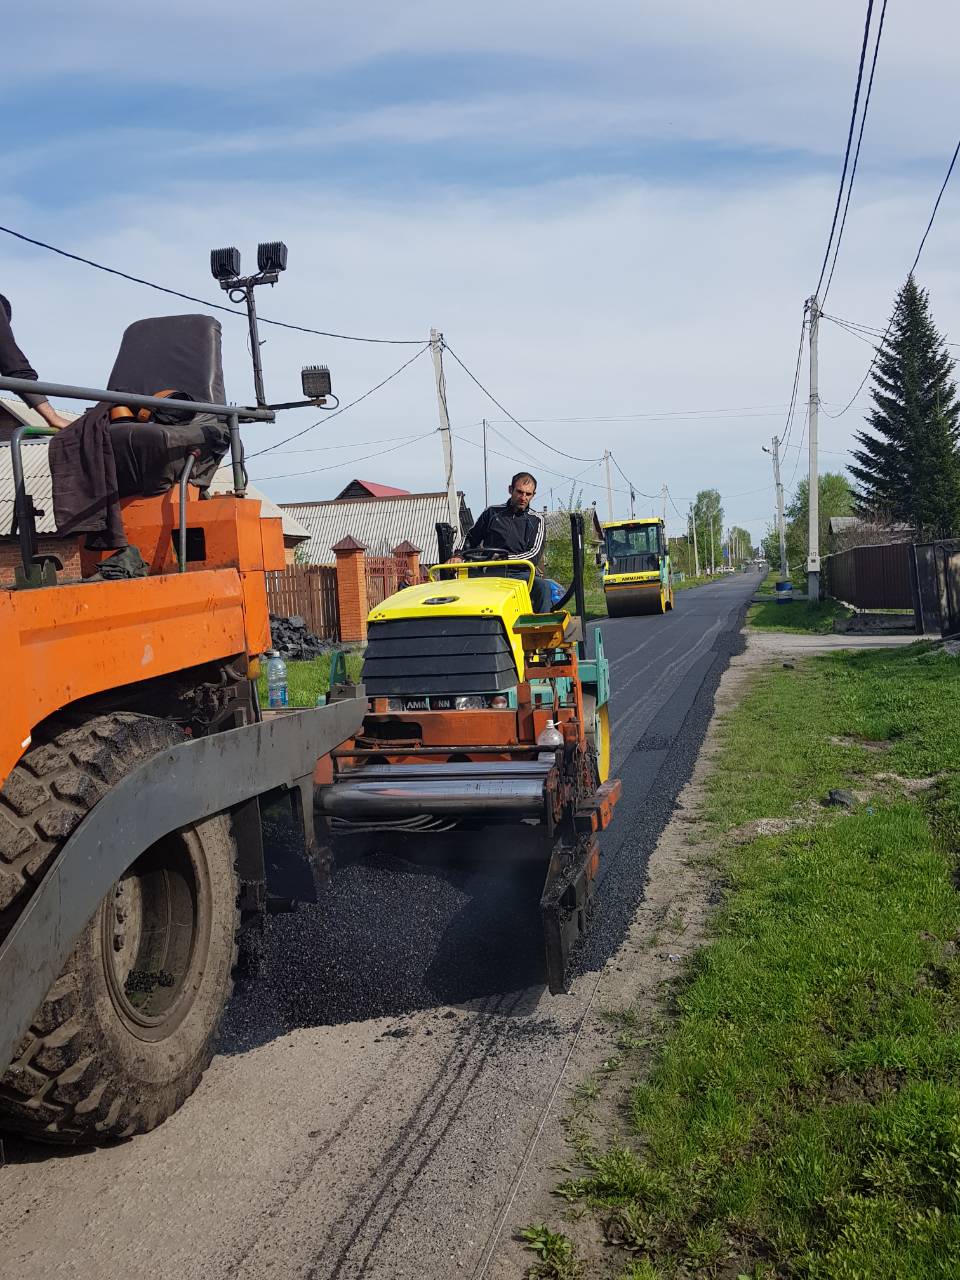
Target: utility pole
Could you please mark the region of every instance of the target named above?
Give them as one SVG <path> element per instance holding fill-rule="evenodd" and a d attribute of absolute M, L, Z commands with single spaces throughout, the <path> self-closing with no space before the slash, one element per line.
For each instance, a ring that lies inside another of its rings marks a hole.
<path fill-rule="evenodd" d="M 603 457 L 605 465 L 606 482 L 608 502 L 608 520 L 613 521 L 614 517 L 613 494 L 610 466 L 610 451 L 605 449 Z"/>
<path fill-rule="evenodd" d="M 695 509 L 691 503 L 690 512 L 690 521 L 692 526 L 693 538 L 693 545 L 695 561 L 695 576 L 700 576 L 700 570 L 698 554 Z"/>
<path fill-rule="evenodd" d="M 710 553 L 711 577 L 715 574 L 716 565 L 715 556 L 715 537 L 714 528 L 717 511 L 714 507 L 710 513 Z"/>
<path fill-rule="evenodd" d="M 484 507 L 489 507 L 488 478 L 487 432 L 487 421 L 484 417 L 482 421 L 483 431 L 483 461 L 484 483 Z"/>
<path fill-rule="evenodd" d="M 780 458 L 779 454 L 780 438 L 775 434 L 772 439 L 772 450 L 762 446 L 763 451 L 772 454 L 775 485 L 776 503 L 776 525 L 778 536 L 781 579 L 786 579 L 788 575 L 788 566 L 786 560 L 786 551 L 784 509 L 784 498 L 780 470 Z"/>
<path fill-rule="evenodd" d="M 808 544 L 809 549 L 807 563 L 807 594 L 810 601 L 819 600 L 820 570 L 819 539 L 818 437 L 818 331 L 819 311 L 818 300 L 816 296 L 810 298 L 809 332 L 809 417 L 808 431 L 809 443 Z"/>
<path fill-rule="evenodd" d="M 663 483 L 661 490 L 662 508 L 662 520 L 665 526 L 666 521 L 667 497 L 668 489 L 666 483 Z"/>
<path fill-rule="evenodd" d="M 452 442 L 447 402 L 445 378 L 442 362 L 443 336 L 437 329 L 431 328 L 430 343 L 434 366 L 440 423 L 439 429 L 442 441 L 445 476 L 448 504 L 448 519 L 456 538 L 459 542 L 460 530 L 459 504 L 454 477 Z"/>
<path fill-rule="evenodd" d="M 631 519 L 635 519 L 635 491 L 631 485 L 630 492 L 630 515 Z"/>

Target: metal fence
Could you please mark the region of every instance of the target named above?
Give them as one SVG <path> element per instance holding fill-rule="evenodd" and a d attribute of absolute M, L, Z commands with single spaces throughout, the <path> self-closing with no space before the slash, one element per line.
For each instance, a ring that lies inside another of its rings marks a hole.
<path fill-rule="evenodd" d="M 302 616 L 311 632 L 324 639 L 340 641 L 340 629 L 335 567 L 320 565 L 293 565 L 279 571 L 271 571 L 266 574 L 268 605 L 271 613 L 284 616 Z"/>
<path fill-rule="evenodd" d="M 914 550 L 919 614 L 923 632 L 939 632 L 945 637 L 960 634 L 960 540 L 942 540 L 935 542 L 915 545 Z"/>
<path fill-rule="evenodd" d="M 856 547 L 825 557 L 822 563 L 825 593 L 858 609 L 916 609 L 916 585 L 912 543 L 892 543 Z"/>

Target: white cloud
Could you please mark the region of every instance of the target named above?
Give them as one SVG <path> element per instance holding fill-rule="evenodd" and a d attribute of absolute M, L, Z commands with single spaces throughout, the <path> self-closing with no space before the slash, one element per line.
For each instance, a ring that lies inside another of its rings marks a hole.
<path fill-rule="evenodd" d="M 236 241 L 249 255 L 258 239 L 282 235 L 290 244 L 290 268 L 279 287 L 260 300 L 262 313 L 339 331 L 426 338 L 432 323 L 443 328 L 451 345 L 513 413 L 533 419 L 786 404 L 803 298 L 810 291 L 826 231 L 833 184 L 807 179 L 734 191 L 570 182 L 511 196 L 451 195 L 389 207 L 320 195 L 307 187 L 237 188 L 235 199 L 198 202 L 181 190 L 163 202 L 116 201 L 56 216 L 2 209 L 4 220 L 27 222 L 53 242 L 212 299 L 217 295 L 205 263 L 211 245 Z M 191 309 L 186 305 L 4 240 L 0 267 L 23 344 L 43 374 L 88 385 L 106 378 L 124 324 L 145 314 Z M 531 428 L 565 452 L 595 458 L 608 446 L 640 488 L 653 493 L 667 480 L 679 506 L 708 484 L 732 495 L 766 484 L 769 464 L 759 448 L 781 424 L 777 410 L 752 410 L 716 418 L 537 424 Z M 252 475 L 296 474 L 266 486 L 277 499 L 330 496 L 354 473 L 412 488 L 441 487 L 440 447 L 435 439 L 312 477 L 309 469 L 372 451 L 361 442 L 432 429 L 437 420 L 430 362 L 425 358 L 363 405 L 297 443 L 297 448 L 356 442 L 355 451 L 272 454 L 251 464 Z M 912 255 L 934 193 L 904 184 L 860 190 L 829 306 L 859 321 L 881 322 Z M 276 399 L 295 394 L 299 364 L 327 359 L 344 402 L 402 363 L 405 348 L 363 346 L 265 329 L 267 387 Z M 923 270 L 939 324 L 960 337 L 960 280 L 955 264 L 960 221 L 946 205 Z M 822 395 L 831 402 L 849 397 L 867 366 L 870 350 L 835 328 L 824 325 L 821 355 Z M 449 403 L 457 428 L 500 415 L 449 362 Z M 229 392 L 239 400 L 250 396 L 243 325 L 224 319 Z M 585 467 L 552 454 L 503 423 L 517 454 L 537 457 L 542 489 L 570 490 L 539 465 L 572 475 Z M 479 450 L 457 441 L 457 474 L 475 508 L 483 498 Z M 759 533 L 771 499 L 761 492 L 728 503 L 728 516 Z M 250 452 L 310 422 L 309 416 L 288 414 L 277 427 L 247 429 Z M 854 414 L 821 424 L 823 449 L 845 449 Z M 513 464 L 494 458 L 494 493 Z M 585 479 L 603 483 L 597 467 Z M 823 466 L 844 461 L 825 453 Z"/>

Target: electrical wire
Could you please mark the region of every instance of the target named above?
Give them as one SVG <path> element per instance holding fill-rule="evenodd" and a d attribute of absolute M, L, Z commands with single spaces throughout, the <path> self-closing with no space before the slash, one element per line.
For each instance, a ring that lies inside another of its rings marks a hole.
<path fill-rule="evenodd" d="M 809 419 L 809 405 L 805 413 L 801 432 L 801 436 L 794 468 L 789 481 L 787 483 L 788 488 L 792 485 L 796 476 L 800 461 L 803 455 L 803 446 Z"/>
<path fill-rule="evenodd" d="M 581 479 L 583 475 L 604 460 L 602 458 L 591 462 L 584 472 L 577 475 L 572 475 L 558 472 L 551 468 L 537 464 L 544 473 L 573 483 L 577 483 L 606 492 L 606 485 Z M 488 453 L 519 465 L 525 465 L 524 460 L 488 447 Z M 473 447 L 482 450 L 482 444 L 466 438 L 458 431 L 453 433 L 456 438 Z M 621 488 L 614 488 L 614 492 L 627 495 L 629 491 Z"/>
<path fill-rule="evenodd" d="M 958 142 L 949 164 L 946 175 L 941 186 L 909 272 L 908 277 L 914 274 L 940 206 L 944 194 L 953 172 L 960 150 L 960 140 Z M 825 410 L 827 416 L 834 419 L 843 416 L 852 406 L 866 384 L 875 366 L 879 353 L 887 339 L 896 320 L 899 308 L 897 306 L 887 325 L 864 376 L 850 400 L 838 414 L 832 414 Z"/>
<path fill-rule="evenodd" d="M 868 1 L 853 104 L 848 131 L 843 166 L 828 240 L 817 286 L 814 292 L 815 297 L 819 296 L 821 286 L 825 276 L 843 196 L 850 156 L 851 145 L 858 111 L 859 100 L 873 8 L 874 0 Z"/>
<path fill-rule="evenodd" d="M 823 294 L 818 303 L 820 311 L 829 293 L 837 262 L 838 255 L 847 219 L 871 96 L 887 5 L 887 0 L 883 1 L 872 59 L 870 72 L 853 162 L 851 169 L 842 218 L 834 249 L 833 258 Z"/>
<path fill-rule="evenodd" d="M 785 446 L 791 436 L 796 406 L 806 329 L 808 304 L 805 303 L 803 313 L 795 368 L 790 400 L 784 430 L 783 445 Z"/>
<path fill-rule="evenodd" d="M 312 475 L 328 471 L 350 467 L 357 463 L 394 452 L 409 445 L 426 439 L 437 434 L 437 428 L 427 432 L 403 441 L 389 449 L 376 451 L 359 457 L 341 461 L 310 470 L 264 476 L 253 477 L 254 483 L 258 483 L 281 479 Z"/>
<path fill-rule="evenodd" d="M 417 433 L 411 432 L 406 434 L 370 439 L 363 441 L 351 441 L 339 444 L 307 447 L 298 449 L 286 450 L 282 456 L 314 452 L 327 452 L 360 447 L 364 447 L 375 444 L 401 442 L 414 439 Z"/>
<path fill-rule="evenodd" d="M 421 349 L 385 378 L 353 400 L 314 423 L 288 437 L 250 455 L 250 459 L 273 451 L 295 439 L 299 438 L 321 425 L 324 425 L 361 402 L 390 382 L 424 354 L 430 347 L 429 341 Z"/>
<path fill-rule="evenodd" d="M 0 225 L 0 232 L 63 257 L 159 292 L 246 319 L 246 312 L 241 310 L 191 295 L 106 265 L 26 235 L 11 228 Z M 401 339 L 366 337 L 322 330 L 257 315 L 258 323 L 335 339 L 366 343 L 389 345 L 418 345 L 423 339 Z"/>
<path fill-rule="evenodd" d="M 612 452 L 609 456 L 619 474 L 626 482 L 633 493 L 646 498 L 655 500 L 659 495 L 650 494 L 639 490 L 633 483 L 620 466 Z"/>
<path fill-rule="evenodd" d="M 508 419 L 538 443 L 550 451 L 570 460 L 582 462 L 596 462 L 602 459 L 584 457 L 570 454 L 552 445 L 531 431 L 513 415 L 504 406 L 479 380 L 463 362 L 449 344 L 444 342 L 443 346 L 476 386 L 482 391 L 484 395 L 504 413 Z"/>

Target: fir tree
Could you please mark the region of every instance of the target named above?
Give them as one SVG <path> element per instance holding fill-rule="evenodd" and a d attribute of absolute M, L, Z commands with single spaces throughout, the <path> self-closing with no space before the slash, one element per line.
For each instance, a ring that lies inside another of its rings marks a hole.
<path fill-rule="evenodd" d="M 938 537 L 950 536 L 960 525 L 960 404 L 952 377 L 953 362 L 931 318 L 928 293 L 917 286 L 912 274 L 898 293 L 889 333 L 878 349 L 873 375 L 873 407 L 866 418 L 871 430 L 856 434 L 859 449 L 852 452 L 856 463 L 848 468 L 859 484 L 858 507 L 872 518 L 905 521 L 918 533 Z"/>

